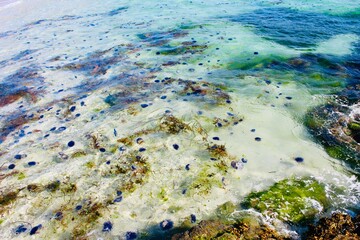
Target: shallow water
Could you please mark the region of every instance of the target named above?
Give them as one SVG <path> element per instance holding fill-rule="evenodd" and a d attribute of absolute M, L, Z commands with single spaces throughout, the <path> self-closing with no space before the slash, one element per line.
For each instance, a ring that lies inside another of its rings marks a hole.
<path fill-rule="evenodd" d="M 124 238 L 129 230 L 147 239 L 158 233 L 165 238 L 168 233 L 160 230 L 159 223 L 166 219 L 172 220 L 176 228 L 193 213 L 199 221 L 212 216 L 219 205 L 232 200 L 237 206 L 250 192 L 264 190 L 275 182 L 291 177 L 312 176 L 325 185 L 332 204 L 325 214 L 334 210 L 359 212 L 360 183 L 343 162 L 332 158 L 312 138 L 303 125 L 304 115 L 310 108 L 326 102 L 346 87 L 359 81 L 359 7 L 354 1 L 312 3 L 308 1 L 174 1 L 87 1 L 34 1 L 20 1 L 0 8 L 1 25 L 0 30 L 0 166 L 0 186 L 3 196 L 0 211 L 0 235 L 3 239 L 36 237 L 66 239 L 85 235 L 92 240 L 101 237 L 108 239 Z M 111 221 L 112 231 L 104 231 L 104 223 Z M 40 224 L 41 228 L 30 236 L 30 229 Z M 27 229 L 19 233 L 21 224 Z M 358 93 L 352 99 L 358 102 Z M 295 161 L 300 156 L 304 161 Z"/>

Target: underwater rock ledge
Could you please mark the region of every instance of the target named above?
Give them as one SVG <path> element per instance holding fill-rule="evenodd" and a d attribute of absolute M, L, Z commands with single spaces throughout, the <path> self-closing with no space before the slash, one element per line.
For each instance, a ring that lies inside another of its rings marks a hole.
<path fill-rule="evenodd" d="M 308 112 L 305 117 L 305 125 L 314 138 L 322 145 L 329 156 L 338 159 L 343 160 L 350 171 L 360 177 L 360 144 L 359 146 L 360 138 L 360 117 L 359 113 L 360 109 L 360 104 L 347 105 L 333 102 L 316 107 Z"/>
<path fill-rule="evenodd" d="M 277 231 L 266 224 L 260 222 L 256 217 L 251 218 L 247 218 L 232 224 L 226 223 L 219 220 L 202 220 L 199 224 L 184 232 L 173 235 L 171 239 L 176 240 L 203 239 L 275 239 L 279 240 L 288 239 L 294 239 L 294 237 Z M 353 240 L 360 239 L 360 215 L 353 218 L 347 214 L 338 212 L 334 212 L 330 217 L 321 219 L 314 225 L 311 224 L 307 225 L 308 230 L 303 234 L 302 239 L 318 240 L 323 239 L 342 239 Z"/>
<path fill-rule="evenodd" d="M 342 213 L 337 212 L 332 214 L 332 216 L 328 218 L 323 218 L 318 221 L 316 225 L 309 225 L 309 230 L 305 235 L 305 239 L 315 240 L 322 239 L 342 239 L 353 240 L 360 239 L 360 214 L 353 218 L 352 219 L 349 215 Z"/>

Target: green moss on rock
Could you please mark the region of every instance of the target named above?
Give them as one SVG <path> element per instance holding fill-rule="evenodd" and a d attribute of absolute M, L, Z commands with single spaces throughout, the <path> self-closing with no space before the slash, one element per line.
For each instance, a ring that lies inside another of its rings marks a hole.
<path fill-rule="evenodd" d="M 285 235 L 279 233 L 274 229 L 263 223 L 258 219 L 254 217 L 249 217 L 248 219 L 243 221 L 241 220 L 235 223 L 224 223 L 218 220 L 206 220 L 202 221 L 197 225 L 186 231 L 173 235 L 171 239 L 174 240 L 203 240 L 207 239 L 226 240 L 236 240 L 240 239 L 247 240 L 274 239 L 283 240 L 292 238 Z"/>
<path fill-rule="evenodd" d="M 314 218 L 315 216 L 329 206 L 329 202 L 325 190 L 324 186 L 313 178 L 307 177 L 309 178 L 293 179 L 286 179 L 276 183 L 267 190 L 259 192 L 253 192 L 246 197 L 243 202 L 243 206 L 247 208 L 253 208 L 265 214 L 274 216 L 282 220 L 297 223 Z"/>
<path fill-rule="evenodd" d="M 334 158 L 339 159 L 344 161 L 349 170 L 359 176 L 360 156 L 359 149 L 360 124 L 353 120 L 350 113 L 352 108 L 335 102 L 331 102 L 314 108 L 309 110 L 304 119 L 304 123 L 308 130 L 314 137 L 324 148 L 328 155 Z M 358 106 L 353 105 L 353 109 Z"/>
<path fill-rule="evenodd" d="M 324 146 L 325 150 L 329 156 L 338 159 L 346 159 L 348 155 L 348 149 L 346 147 L 342 146 L 330 146 L 326 145 Z"/>
<path fill-rule="evenodd" d="M 352 122 L 348 124 L 348 128 L 353 131 L 359 132 L 360 130 L 360 124 L 355 122 Z"/>

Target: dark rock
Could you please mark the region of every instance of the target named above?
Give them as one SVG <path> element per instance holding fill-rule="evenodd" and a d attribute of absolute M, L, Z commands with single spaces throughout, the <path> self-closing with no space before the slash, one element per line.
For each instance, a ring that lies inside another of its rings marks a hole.
<path fill-rule="evenodd" d="M 311 240 L 330 239 L 334 239 L 338 240 L 342 239 L 351 240 L 356 240 L 360 239 L 360 215 L 352 219 L 349 215 L 341 213 L 333 213 L 331 217 L 325 218 L 320 219 L 316 225 L 309 225 L 309 229 L 305 235 L 306 235 L 305 239 Z"/>
<path fill-rule="evenodd" d="M 219 232 L 224 232 L 228 227 L 220 222 L 220 221 L 213 220 L 215 221 L 208 220 L 210 221 L 201 221 L 198 225 L 183 233 L 177 234 L 172 237 L 172 240 L 187 240 L 199 238 L 200 239 L 211 239 L 217 236 Z"/>
<path fill-rule="evenodd" d="M 308 130 L 314 137 L 324 148 L 327 153 L 332 157 L 342 160 L 346 163 L 348 169 L 358 175 L 360 175 L 360 144 L 359 117 L 357 113 L 359 110 L 360 105 L 356 104 L 347 106 L 347 104 L 332 102 L 327 104 L 316 107 L 310 110 L 305 116 L 304 123 Z"/>
<path fill-rule="evenodd" d="M 256 240 L 265 239 L 292 239 L 289 237 L 281 235 L 267 225 L 260 223 L 260 221 L 254 218 L 248 218 L 246 219 L 242 219 L 236 222 L 232 223 L 224 223 L 219 220 L 210 220 L 202 221 L 197 225 L 189 230 L 182 233 L 175 234 L 171 239 L 174 240 L 181 240 L 204 239 L 232 239 L 249 239 L 258 239 Z"/>

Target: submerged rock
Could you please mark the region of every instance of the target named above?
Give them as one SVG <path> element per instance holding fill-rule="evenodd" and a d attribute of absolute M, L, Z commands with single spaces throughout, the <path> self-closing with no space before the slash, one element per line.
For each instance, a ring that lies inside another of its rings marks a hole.
<path fill-rule="evenodd" d="M 213 220 L 214 221 L 208 220 L 210 221 L 201 221 L 198 225 L 183 233 L 181 233 L 177 234 L 172 237 L 172 240 L 183 239 L 181 240 L 192 239 L 197 239 L 195 238 L 202 239 L 208 239 L 216 237 L 221 232 L 225 232 L 228 227 L 220 222 L 221 221 L 217 221 Z"/>
<path fill-rule="evenodd" d="M 359 114 L 360 108 L 360 104 L 355 104 L 348 106 L 336 102 L 317 107 L 308 112 L 305 118 L 305 125 L 309 131 L 324 147 L 327 153 L 332 157 L 345 161 L 352 171 L 359 175 L 360 171 L 360 144 L 359 146 L 360 138 L 360 133 L 359 122 L 360 118 Z"/>
<path fill-rule="evenodd" d="M 254 192 L 248 195 L 243 201 L 242 206 L 246 208 L 253 208 L 266 215 L 274 217 L 284 221 L 289 221 L 293 223 L 300 223 L 304 221 L 313 219 L 318 214 L 328 207 L 329 201 L 326 196 L 325 187 L 314 179 L 309 177 L 305 178 L 297 179 L 286 179 L 278 182 L 273 185 L 267 190 L 259 192 Z"/>
<path fill-rule="evenodd" d="M 331 217 L 327 218 L 323 218 L 319 220 L 319 221 L 315 226 L 311 225 L 306 235 L 306 239 L 312 240 L 325 239 L 346 239 L 351 240 L 360 239 L 360 215 L 352 219 L 349 215 L 341 213 L 333 213 Z"/>
<path fill-rule="evenodd" d="M 179 240 L 202 239 L 229 239 L 227 240 L 244 239 L 290 239 L 290 238 L 279 233 L 275 230 L 271 228 L 267 225 L 262 223 L 255 218 L 250 219 L 243 219 L 235 223 L 231 224 L 225 224 L 218 220 L 207 220 L 201 221 L 198 225 L 194 227 L 189 230 L 182 233 L 176 234 L 172 238 L 172 240 Z"/>
<path fill-rule="evenodd" d="M 178 38 L 186 36 L 189 33 L 181 29 L 174 29 L 169 31 L 149 32 L 145 33 L 137 34 L 137 37 L 149 46 L 162 46 L 168 43 L 172 40 Z"/>
<path fill-rule="evenodd" d="M 23 67 L 19 69 L 14 73 L 4 78 L 4 81 L 0 85 L 1 92 L 0 93 L 0 107 L 3 107 L 7 105 L 17 101 L 23 99 L 31 103 L 35 103 L 38 99 L 38 95 L 44 91 L 40 88 L 36 88 L 30 86 L 44 85 L 44 77 L 40 75 L 41 68 L 35 66 L 31 66 L 29 67 Z"/>
<path fill-rule="evenodd" d="M 162 55 L 176 55 L 195 54 L 199 54 L 204 52 L 208 47 L 206 44 L 202 45 L 191 42 L 184 42 L 179 45 L 166 45 L 162 46 L 161 50 L 159 51 L 157 55 L 161 54 Z"/>

